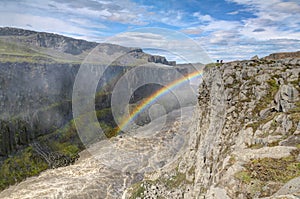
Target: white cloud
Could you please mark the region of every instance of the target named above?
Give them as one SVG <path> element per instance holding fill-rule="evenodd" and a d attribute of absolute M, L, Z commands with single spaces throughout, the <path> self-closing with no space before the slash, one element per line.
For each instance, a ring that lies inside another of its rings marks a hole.
<path fill-rule="evenodd" d="M 202 22 L 209 22 L 213 21 L 213 18 L 209 15 L 202 15 L 202 14 L 198 12 L 195 12 L 194 14 L 193 12 L 193 16 L 197 18 Z"/>
<path fill-rule="evenodd" d="M 244 26 L 241 33 L 248 37 L 252 37 L 258 40 L 275 39 L 295 39 L 300 38 L 299 30 L 300 16 L 300 2 L 277 0 L 259 1 L 261 0 L 229 0 L 231 1 L 248 7 L 249 11 L 251 11 L 256 17 L 243 20 Z M 256 30 L 261 30 L 263 29 L 266 31 L 253 31 Z"/>
<path fill-rule="evenodd" d="M 52 0 L 51 4 L 57 7 L 60 11 L 62 13 L 75 15 L 79 15 L 83 17 L 91 17 L 95 20 L 99 20 L 116 22 L 126 24 L 139 25 L 143 25 L 148 24 L 138 15 L 142 13 L 146 15 L 147 11 L 144 8 L 128 0 L 120 1 L 115 0 L 107 1 L 102 1 L 84 0 L 86 1 L 79 0 L 75 0 L 71 2 L 59 0 Z"/>
<path fill-rule="evenodd" d="M 207 54 L 196 41 L 190 38 L 179 32 L 165 29 L 160 29 L 154 28 L 152 29 L 148 28 L 146 29 L 138 29 L 133 32 L 128 32 L 119 34 L 109 39 L 105 42 L 117 44 L 124 46 L 133 47 L 137 47 L 159 51 L 166 51 L 169 53 L 165 53 L 170 60 L 176 57 L 178 62 L 186 62 L 197 63 L 195 62 L 208 63 L 212 61 Z"/>
<path fill-rule="evenodd" d="M 47 17 L 34 16 L 26 14 L 18 14 L 6 12 L 1 12 L 0 15 L 0 24 L 3 26 L 7 26 L 18 27 L 28 29 L 28 28 L 39 31 L 43 31 L 47 32 L 58 33 L 58 34 L 63 32 L 66 35 L 76 37 L 76 36 L 80 38 L 79 35 L 88 36 L 92 36 L 98 33 L 96 33 L 96 32 L 75 26 L 74 25 L 64 21 L 55 18 Z M 52 28 L 55 27 L 54 29 Z"/>
<path fill-rule="evenodd" d="M 255 17 L 237 21 L 233 21 L 219 20 L 212 17 L 213 16 L 202 15 L 198 11 L 192 15 L 199 20 L 199 24 L 191 28 L 182 29 L 181 31 L 188 34 L 194 34 L 198 35 L 197 41 L 205 48 L 213 59 L 222 59 L 226 60 L 243 59 L 249 58 L 257 54 L 263 56 L 276 51 L 294 51 L 299 49 L 300 45 L 300 33 L 299 29 L 300 19 L 300 2 L 296 2 L 279 0 L 259 1 L 261 0 L 227 0 L 244 6 L 243 10 L 238 10 L 226 14 L 236 15 L 243 11 L 251 12 Z"/>
<path fill-rule="evenodd" d="M 248 58 L 255 54 L 262 55 L 276 51 L 293 51 L 300 48 L 299 42 L 300 34 L 299 28 L 300 20 L 300 4 L 299 0 L 269 0 L 265 1 L 257 0 L 227 0 L 228 2 L 242 5 L 243 9 L 223 14 L 225 15 L 236 15 L 238 20 L 234 21 L 216 19 L 214 14 L 208 15 L 201 12 L 188 13 L 187 11 L 177 10 L 171 7 L 167 10 L 153 6 L 140 5 L 130 0 L 121 1 L 117 0 L 75 0 L 71 1 L 61 0 L 40 1 L 36 0 L 22 0 L 18 1 L 2 0 L 0 3 L 0 26 L 12 26 L 35 30 L 59 33 L 78 38 L 96 41 L 103 41 L 105 35 L 109 35 L 116 31 L 124 31 L 126 27 L 131 28 L 147 25 L 151 23 L 159 24 L 162 23 L 180 28 L 182 32 L 191 35 L 196 38 L 198 43 L 205 47 L 213 58 L 236 59 Z M 183 38 L 168 38 L 168 34 L 149 31 L 148 33 L 134 32 L 118 35 L 113 39 L 121 45 L 130 46 L 143 47 L 143 44 L 155 48 L 166 48 L 179 54 L 192 54 L 188 56 L 190 60 L 196 60 L 197 56 L 192 53 L 197 50 Z M 256 17 L 244 18 L 241 21 L 240 18 L 245 11 L 252 13 Z M 118 22 L 126 26 L 118 26 Z"/>
<path fill-rule="evenodd" d="M 235 11 L 231 12 L 227 13 L 227 14 L 232 15 L 236 15 L 240 13 L 239 11 Z"/>
<path fill-rule="evenodd" d="M 181 32 L 188 34 L 195 35 L 197 35 L 203 32 L 203 29 L 202 29 L 198 27 L 199 28 L 195 27 L 191 27 L 193 28 L 189 28 L 181 30 Z"/>

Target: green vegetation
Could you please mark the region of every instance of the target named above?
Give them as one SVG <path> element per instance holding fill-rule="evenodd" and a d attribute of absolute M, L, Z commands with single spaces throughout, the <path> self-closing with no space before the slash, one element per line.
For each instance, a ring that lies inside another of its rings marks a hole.
<path fill-rule="evenodd" d="M 23 45 L 17 44 L 18 43 L 6 42 L 0 40 L 0 58 L 1 62 L 25 62 L 34 63 L 39 61 L 40 62 L 46 62 L 50 63 L 55 61 L 53 58 L 47 55 L 41 53 Z"/>
<path fill-rule="evenodd" d="M 0 167 L 0 190 L 2 190 L 11 185 L 21 181 L 26 178 L 32 176 L 39 174 L 40 172 L 45 170 L 48 168 L 48 164 L 42 159 L 33 151 L 32 147 L 28 147 L 13 156 L 7 159 L 4 162 Z"/>
<path fill-rule="evenodd" d="M 278 146 L 280 141 L 282 140 L 276 140 L 278 141 L 274 141 L 270 143 L 268 143 L 268 147 L 271 147 Z"/>
<path fill-rule="evenodd" d="M 298 155 L 300 150 L 298 149 L 293 152 L 290 156 L 278 159 L 274 158 L 268 158 L 254 159 L 249 162 L 245 165 L 245 170 L 235 174 L 235 177 L 240 180 L 244 183 L 249 184 L 253 180 L 258 180 L 264 182 L 270 181 L 277 182 L 285 183 L 294 178 L 300 176 L 300 163 L 296 159 Z"/>
<path fill-rule="evenodd" d="M 295 102 L 295 107 L 288 111 L 288 113 L 292 114 L 295 113 L 299 113 L 300 111 L 300 101 L 296 101 L 298 102 Z"/>
<path fill-rule="evenodd" d="M 300 163 L 296 161 L 294 157 L 293 156 L 289 156 L 289 157 L 279 159 L 271 158 L 256 159 L 251 161 L 251 162 L 246 165 L 248 172 L 252 179 L 257 179 L 263 181 L 273 181 L 277 182 L 277 181 L 285 183 L 290 180 L 300 175 Z"/>
<path fill-rule="evenodd" d="M 173 175 L 169 178 L 164 178 L 157 180 L 160 182 L 165 185 L 168 189 L 175 189 L 181 185 L 185 184 L 189 184 L 191 183 L 190 181 L 186 179 L 186 174 L 178 171 L 178 166 L 177 168 L 176 166 L 174 175 Z M 195 167 L 192 167 L 188 172 L 189 176 L 190 175 L 195 172 Z"/>
<path fill-rule="evenodd" d="M 276 113 L 272 113 L 271 115 L 266 118 L 262 119 L 258 119 L 254 122 L 249 124 L 248 123 L 246 127 L 251 127 L 253 130 L 254 133 L 260 126 L 265 124 L 270 121 L 273 120 L 276 115 Z M 268 134 L 266 131 L 264 134 L 264 136 L 265 138 Z"/>
<path fill-rule="evenodd" d="M 0 191 L 7 187 L 23 180 L 31 176 L 37 175 L 41 172 L 47 169 L 51 166 L 41 155 L 36 152 L 34 146 L 29 146 L 15 154 L 11 157 L 7 158 L 0 166 Z M 78 136 L 73 120 L 72 120 L 62 128 L 50 134 L 38 137 L 36 140 L 42 146 L 46 153 L 50 153 L 57 154 L 57 159 L 52 161 L 65 162 L 62 164 L 55 164 L 55 166 L 63 165 L 74 162 L 78 157 L 78 153 L 85 148 L 84 147 L 81 142 Z M 68 163 L 65 163 L 67 159 Z"/>
<path fill-rule="evenodd" d="M 80 151 L 84 149 L 84 147 L 81 142 L 79 137 L 78 136 L 74 121 L 75 120 L 72 120 L 62 128 L 50 134 L 43 136 L 38 139 L 41 143 L 49 147 L 51 151 L 57 152 L 67 156 L 71 158 L 76 157 Z"/>
<path fill-rule="evenodd" d="M 253 110 L 253 115 L 258 115 L 260 111 L 268 107 L 268 106 L 274 99 L 275 94 L 277 93 L 279 89 L 279 85 L 277 83 L 275 79 L 276 78 L 275 76 L 268 80 L 267 81 L 267 82 L 269 86 L 268 93 L 263 97 L 262 97 L 256 105 L 256 106 Z"/>
<path fill-rule="evenodd" d="M 63 63 L 75 63 L 79 64 L 82 62 L 71 60 L 67 60 L 62 57 L 54 57 L 46 53 L 42 53 L 42 51 L 39 47 L 31 48 L 23 44 L 11 42 L 0 40 L 0 62 L 5 63 L 24 63 L 22 62 L 31 63 L 58 63 L 56 62 Z"/>
<path fill-rule="evenodd" d="M 250 172 L 243 170 L 245 171 L 241 171 L 235 174 L 235 178 L 239 179 L 241 181 L 246 184 L 249 184 L 251 181 L 251 177 L 249 173 Z"/>
<path fill-rule="evenodd" d="M 271 120 L 276 116 L 276 113 L 273 113 L 266 118 L 259 118 L 258 116 L 260 112 L 268 107 L 274 99 L 275 94 L 278 92 L 279 88 L 279 86 L 275 80 L 276 76 L 273 76 L 272 78 L 267 81 L 267 82 L 269 86 L 268 93 L 259 100 L 259 102 L 257 102 L 255 107 L 253 110 L 253 116 L 256 116 L 256 122 L 252 123 L 247 125 L 247 127 L 252 127 L 254 132 L 262 125 L 265 124 Z"/>
<path fill-rule="evenodd" d="M 245 169 L 235 174 L 235 178 L 239 180 L 242 184 L 246 185 L 247 189 L 247 193 L 250 198 L 259 197 L 267 197 L 275 193 L 283 184 L 296 177 L 300 177 L 300 163 L 296 159 L 298 155 L 300 150 L 298 149 L 293 151 L 290 156 L 278 159 L 272 158 L 268 158 L 254 159 L 244 165 Z M 259 196 L 257 195 L 259 192 Z"/>
<path fill-rule="evenodd" d="M 166 186 L 170 189 L 178 187 L 179 185 L 188 183 L 188 181 L 186 179 L 186 174 L 184 173 L 176 172 L 176 175 L 172 176 L 171 178 L 166 180 L 165 183 Z"/>
<path fill-rule="evenodd" d="M 114 127 L 110 126 L 103 122 L 100 122 L 100 126 L 104 132 L 104 134 L 105 134 L 107 138 L 111 138 L 117 136 L 120 130 L 118 127 Z"/>
<path fill-rule="evenodd" d="M 300 120 L 300 101 L 296 101 L 298 102 L 295 102 L 295 107 L 292 109 L 288 111 L 291 121 L 292 119 L 293 124 L 292 128 L 289 130 L 289 134 L 290 132 L 291 134 L 295 132 L 297 128 L 298 123 Z"/>
<path fill-rule="evenodd" d="M 206 64 L 204 70 L 209 68 L 218 67 L 219 67 L 223 65 L 222 63 L 208 63 L 210 64 Z"/>
<path fill-rule="evenodd" d="M 279 85 L 277 83 L 275 79 L 277 77 L 272 76 L 274 77 L 268 80 L 267 81 L 268 85 L 269 83 L 269 87 L 270 89 L 269 94 L 273 96 L 276 94 L 279 89 Z"/>
<path fill-rule="evenodd" d="M 142 198 L 142 194 L 144 193 L 145 189 L 141 182 L 137 183 L 133 185 L 132 184 L 131 191 L 131 197 L 128 199 L 135 199 L 139 197 Z"/>
<path fill-rule="evenodd" d="M 255 149 L 259 149 L 264 147 L 265 146 L 261 143 L 255 143 L 257 144 L 252 144 L 248 146 L 248 148 Z"/>
<path fill-rule="evenodd" d="M 142 186 L 142 183 L 145 183 L 143 184 L 148 186 L 146 187 L 153 185 L 161 184 L 167 188 L 168 190 L 172 190 L 176 189 L 180 186 L 183 186 L 187 184 L 191 184 L 192 182 L 186 179 L 186 174 L 178 171 L 178 167 L 175 168 L 175 172 L 174 174 L 167 178 L 163 177 L 159 179 L 153 181 L 149 180 L 143 181 L 144 182 L 139 182 L 131 186 L 129 193 L 130 197 L 131 195 L 130 199 L 134 199 L 139 198 L 137 197 L 143 198 L 143 194 L 145 190 L 145 186 Z M 187 173 L 189 175 L 194 175 L 195 173 L 195 166 L 192 166 Z M 162 196 L 158 196 L 158 198 L 163 198 Z"/>

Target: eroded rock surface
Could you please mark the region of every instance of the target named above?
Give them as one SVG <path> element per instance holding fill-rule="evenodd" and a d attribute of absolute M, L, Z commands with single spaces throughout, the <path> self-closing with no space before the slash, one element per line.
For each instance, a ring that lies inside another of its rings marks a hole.
<path fill-rule="evenodd" d="M 249 61 L 233 62 L 227 63 L 217 67 L 210 67 L 205 69 L 203 80 L 199 90 L 199 104 L 196 130 L 191 132 L 189 146 L 185 154 L 173 170 L 162 171 L 160 175 L 142 182 L 143 193 L 135 198 L 213 198 L 217 199 L 230 198 L 298 198 L 300 193 L 299 180 L 300 173 L 299 150 L 299 118 L 300 105 L 299 101 L 300 59 L 283 57 L 286 59 L 271 60 L 267 59 L 254 59 Z M 140 191 L 140 189 L 136 189 L 131 196 Z"/>

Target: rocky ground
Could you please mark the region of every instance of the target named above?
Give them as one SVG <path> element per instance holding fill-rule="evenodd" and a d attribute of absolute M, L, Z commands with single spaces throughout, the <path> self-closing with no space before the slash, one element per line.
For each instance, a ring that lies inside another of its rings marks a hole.
<path fill-rule="evenodd" d="M 160 176 L 143 181 L 140 186 L 145 190 L 136 198 L 277 198 L 300 198 L 300 136 L 300 103 L 299 99 L 300 84 L 300 58 L 289 58 L 274 60 L 257 58 L 247 61 L 238 61 L 216 66 L 207 66 L 199 92 L 199 107 L 197 120 L 198 124 L 197 129 L 191 133 L 189 147 L 178 164 L 175 170 L 162 172 Z M 161 178 L 178 182 L 175 187 L 171 187 Z M 178 173 L 173 177 L 173 173 Z"/>

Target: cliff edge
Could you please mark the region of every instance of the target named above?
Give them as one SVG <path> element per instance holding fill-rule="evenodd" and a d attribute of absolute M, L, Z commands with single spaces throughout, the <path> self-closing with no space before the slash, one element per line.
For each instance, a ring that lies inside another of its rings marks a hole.
<path fill-rule="evenodd" d="M 300 194 L 300 121 L 300 100 L 299 96 L 300 86 L 300 58 L 289 58 L 273 60 L 263 58 L 258 60 L 230 62 L 222 65 L 206 67 L 203 77 L 203 81 L 199 89 L 199 105 L 196 118 L 196 125 L 191 129 L 189 146 L 185 154 L 173 165 L 167 169 L 150 175 L 140 184 L 140 188 L 133 187 L 129 189 L 127 198 L 213 198 L 217 199 L 232 198 L 299 198 Z"/>

